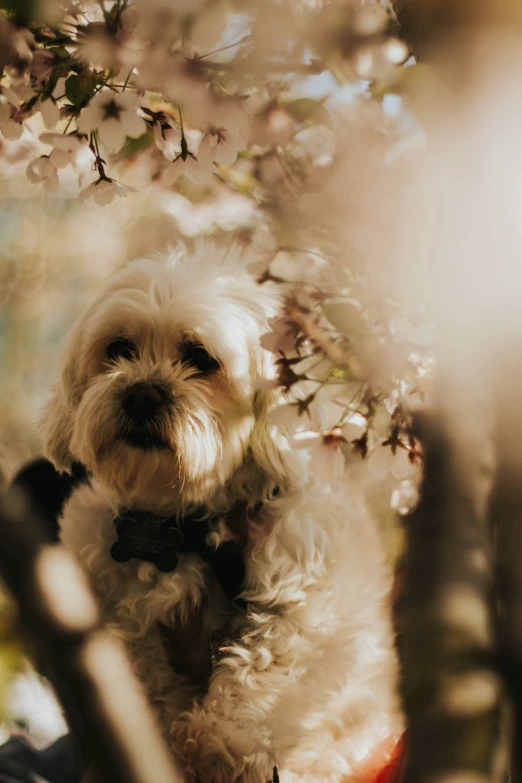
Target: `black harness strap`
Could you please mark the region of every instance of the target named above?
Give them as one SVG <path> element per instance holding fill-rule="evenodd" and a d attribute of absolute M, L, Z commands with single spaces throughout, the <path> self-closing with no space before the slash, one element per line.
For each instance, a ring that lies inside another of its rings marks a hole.
<path fill-rule="evenodd" d="M 234 541 L 225 541 L 217 548 L 207 543 L 207 536 L 211 529 L 211 520 L 201 520 L 201 510 L 185 517 L 181 525 L 173 518 L 160 518 L 140 510 L 131 509 L 122 511 L 115 519 L 118 533 L 118 540 L 112 550 L 114 559 L 121 562 L 136 558 L 153 562 L 161 570 L 167 572 L 177 568 L 177 552 L 190 552 L 198 555 L 209 564 L 225 595 L 243 609 L 246 603 L 237 597 L 241 593 L 245 578 L 245 563 L 240 545 Z M 46 523 L 49 540 L 57 543 L 59 539 L 59 520 L 65 504 L 74 490 L 83 484 L 89 483 L 89 475 L 82 463 L 74 462 L 71 474 L 58 472 L 50 461 L 44 458 L 39 458 L 22 467 L 12 482 L 12 486 L 18 486 L 26 492 Z"/>
<path fill-rule="evenodd" d="M 182 518 L 181 524 L 177 517 L 168 518 L 158 517 L 149 512 L 136 509 L 127 509 L 121 511 L 115 520 L 118 539 L 111 549 L 112 558 L 121 563 L 134 558 L 154 563 L 159 570 L 165 572 L 174 571 L 178 565 L 178 552 L 194 553 L 209 564 L 219 584 L 228 598 L 242 608 L 247 604 L 238 597 L 242 590 L 245 578 L 245 563 L 240 545 L 234 540 L 225 541 L 216 548 L 208 543 L 207 538 L 212 529 L 212 519 L 201 519 L 202 509 Z"/>

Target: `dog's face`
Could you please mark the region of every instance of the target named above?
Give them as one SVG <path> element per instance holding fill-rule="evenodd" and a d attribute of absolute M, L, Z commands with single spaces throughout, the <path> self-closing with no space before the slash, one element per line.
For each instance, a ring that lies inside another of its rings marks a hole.
<path fill-rule="evenodd" d="M 205 503 L 251 458 L 253 440 L 266 459 L 271 449 L 266 421 L 267 393 L 259 390 L 259 381 L 270 374 L 270 355 L 260 347 L 259 336 L 267 330 L 267 320 L 277 312 L 277 300 L 269 288 L 259 287 L 244 268 L 236 250 L 224 255 L 212 246 L 202 246 L 193 257 L 182 260 L 134 262 L 116 276 L 75 326 L 67 348 L 61 382 L 44 417 L 46 452 L 59 468 L 66 470 L 74 459 L 80 461 L 116 495 L 118 502 L 156 508 Z"/>

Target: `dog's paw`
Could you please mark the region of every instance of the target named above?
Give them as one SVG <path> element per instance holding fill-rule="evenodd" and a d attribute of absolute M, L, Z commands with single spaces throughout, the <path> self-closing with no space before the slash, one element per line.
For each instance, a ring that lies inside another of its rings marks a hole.
<path fill-rule="evenodd" d="M 238 780 L 241 770 L 240 761 L 231 752 L 224 741 L 219 735 L 212 721 L 201 715 L 196 719 L 192 717 L 176 722 L 171 729 L 171 735 L 185 771 L 186 778 L 189 783 L 231 783 Z"/>
<path fill-rule="evenodd" d="M 254 759 L 250 754 L 246 756 L 242 750 L 243 738 L 237 728 L 233 730 L 229 727 L 228 737 L 224 734 L 222 725 L 202 710 L 190 715 L 184 720 L 176 722 L 170 730 L 188 782 L 193 783 L 264 783 L 271 778 L 271 768 L 264 757 Z"/>

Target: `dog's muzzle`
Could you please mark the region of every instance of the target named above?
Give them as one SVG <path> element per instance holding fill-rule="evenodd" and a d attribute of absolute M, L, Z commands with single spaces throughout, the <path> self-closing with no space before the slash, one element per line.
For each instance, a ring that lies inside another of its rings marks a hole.
<path fill-rule="evenodd" d="M 121 396 L 121 406 L 126 416 L 129 425 L 121 435 L 122 439 L 131 446 L 143 449 L 152 449 L 166 447 L 165 442 L 157 435 L 157 425 L 161 416 L 166 412 L 168 395 L 165 389 L 158 384 L 139 382 L 128 387 Z"/>
<path fill-rule="evenodd" d="M 163 410 L 166 404 L 167 396 L 164 389 L 157 384 L 139 383 L 135 383 L 126 389 L 121 399 L 121 403 L 124 411 L 131 419 L 137 422 L 144 422 L 154 418 Z"/>

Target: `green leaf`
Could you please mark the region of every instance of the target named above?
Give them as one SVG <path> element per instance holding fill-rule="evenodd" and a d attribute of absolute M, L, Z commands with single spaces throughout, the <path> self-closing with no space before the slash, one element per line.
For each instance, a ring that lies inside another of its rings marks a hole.
<path fill-rule="evenodd" d="M 72 75 L 68 77 L 65 83 L 65 92 L 66 96 L 70 102 L 74 105 L 76 105 L 80 103 L 82 99 L 82 94 L 79 82 L 78 75 Z"/>
<path fill-rule="evenodd" d="M 72 58 L 70 52 L 63 46 L 52 46 L 47 48 L 47 52 L 48 51 L 54 54 L 59 58 L 63 60 Z"/>
<path fill-rule="evenodd" d="M 124 159 L 135 155 L 151 146 L 153 141 L 153 137 L 151 133 L 146 133 L 136 138 L 127 137 L 124 146 L 118 155 L 121 159 Z"/>
<path fill-rule="evenodd" d="M 347 302 L 337 302 L 335 303 L 325 303 L 322 307 L 324 315 L 336 330 L 345 336 L 351 339 L 356 339 L 367 338 L 369 335 L 369 327 L 364 317 L 359 309 L 354 305 Z"/>
<path fill-rule="evenodd" d="M 332 125 L 332 121 L 328 111 L 322 102 L 314 99 L 306 98 L 301 98 L 283 103 L 286 109 L 291 113 L 293 117 L 302 122 L 309 121 L 330 126 Z"/>
<path fill-rule="evenodd" d="M 334 378 L 338 380 L 347 380 L 352 378 L 349 373 L 345 367 L 341 367 L 334 364 L 330 369 L 329 373 L 329 377 Z"/>
<path fill-rule="evenodd" d="M 76 75 L 76 73 L 68 77 L 65 83 L 65 92 L 66 96 L 73 106 L 76 106 L 87 101 L 93 93 L 95 85 L 95 81 L 93 76 L 89 70 Z"/>

